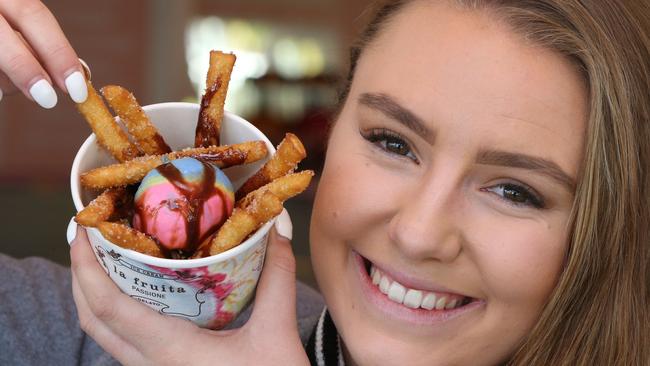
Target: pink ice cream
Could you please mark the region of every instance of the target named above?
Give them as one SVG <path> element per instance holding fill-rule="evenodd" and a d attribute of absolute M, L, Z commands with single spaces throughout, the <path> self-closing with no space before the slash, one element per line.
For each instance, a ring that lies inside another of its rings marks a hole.
<path fill-rule="evenodd" d="M 183 256 L 191 255 L 200 243 L 217 230 L 231 214 L 234 206 L 234 191 L 231 183 L 225 174 L 217 167 L 207 162 L 192 158 L 183 158 L 164 164 L 149 172 L 140 185 L 135 196 L 135 211 L 133 227 L 157 239 L 162 246 L 171 251 L 177 251 Z"/>

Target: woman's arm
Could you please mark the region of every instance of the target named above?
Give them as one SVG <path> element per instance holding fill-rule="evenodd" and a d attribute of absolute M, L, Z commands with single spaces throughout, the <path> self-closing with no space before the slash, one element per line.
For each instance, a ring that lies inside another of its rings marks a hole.
<path fill-rule="evenodd" d="M 0 295 L 2 299 L 0 303 L 0 365 L 17 365 L 22 364 L 45 365 L 117 365 L 117 362 L 106 353 L 89 337 L 80 328 L 71 291 L 71 275 L 69 269 L 41 258 L 16 259 L 0 254 Z"/>

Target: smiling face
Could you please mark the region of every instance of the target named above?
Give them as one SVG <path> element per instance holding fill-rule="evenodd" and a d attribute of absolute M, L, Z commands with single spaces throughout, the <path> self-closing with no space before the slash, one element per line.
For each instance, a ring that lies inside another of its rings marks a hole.
<path fill-rule="evenodd" d="M 344 344 L 350 364 L 433 365 L 491 365 L 507 359 L 536 322 L 559 276 L 567 247 L 574 186 L 581 160 L 586 117 L 586 91 L 575 69 L 558 54 L 527 44 L 502 23 L 484 12 L 462 10 L 428 2 L 413 2 L 396 15 L 360 57 L 349 96 L 333 128 L 324 170 L 317 193 L 311 228 L 311 248 L 315 274 Z"/>

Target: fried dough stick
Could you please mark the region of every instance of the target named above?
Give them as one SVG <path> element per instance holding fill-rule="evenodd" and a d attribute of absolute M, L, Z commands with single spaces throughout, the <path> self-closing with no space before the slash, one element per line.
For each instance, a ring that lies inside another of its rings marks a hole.
<path fill-rule="evenodd" d="M 155 155 L 168 153 L 172 151 L 144 112 L 142 108 L 138 103 L 134 95 L 124 88 L 116 85 L 104 86 L 100 91 L 110 106 L 120 118 L 140 149 L 147 155 Z"/>
<path fill-rule="evenodd" d="M 120 162 L 128 161 L 142 154 L 137 147 L 137 146 L 130 142 L 128 136 L 120 127 L 92 85 L 90 81 L 86 81 L 88 92 L 88 97 L 85 102 L 77 104 L 77 108 L 87 121 L 96 136 L 98 144 L 106 149 L 116 159 Z"/>
<path fill-rule="evenodd" d="M 232 214 L 215 235 L 213 239 L 209 242 L 209 255 L 215 255 L 239 245 L 246 237 L 272 218 L 280 214 L 283 208 L 281 200 L 269 191 L 260 192 L 250 200 L 246 207 L 238 207 L 234 209 Z M 197 252 L 201 252 L 200 248 Z"/>
<path fill-rule="evenodd" d="M 243 201 L 245 205 L 239 206 L 234 209 L 232 214 L 210 241 L 208 241 L 203 245 L 209 245 L 209 255 L 215 255 L 239 245 L 246 237 L 272 218 L 280 214 L 284 201 L 304 191 L 309 184 L 313 175 L 312 171 L 307 171 L 286 176 L 284 180 L 273 186 L 274 181 L 248 194 Z M 206 248 L 198 248 L 197 256 L 206 255 Z"/>
<path fill-rule="evenodd" d="M 106 190 L 91 202 L 81 211 L 75 216 L 75 220 L 78 224 L 89 227 L 97 227 L 102 222 L 115 220 L 125 216 L 126 210 L 132 206 L 133 202 L 133 196 L 127 194 L 127 189 L 124 187 L 112 188 Z"/>
<path fill-rule="evenodd" d="M 218 51 L 210 51 L 210 64 L 207 76 L 206 86 L 206 90 L 202 98 L 195 136 L 195 147 L 206 147 L 220 144 L 220 132 L 224 111 L 224 105 L 232 70 L 237 57 L 233 54 L 228 54 Z"/>
<path fill-rule="evenodd" d="M 248 205 L 250 200 L 255 196 L 255 192 L 263 190 L 267 190 L 271 192 L 283 202 L 303 191 L 309 184 L 314 174 L 314 172 L 310 170 L 306 170 L 295 173 L 291 173 L 276 179 L 255 191 L 249 194 L 245 197 L 237 202 L 236 207 L 244 207 Z"/>
<path fill-rule="evenodd" d="M 236 193 L 236 199 L 240 199 L 249 193 L 261 187 L 277 178 L 282 176 L 294 170 L 299 162 L 303 160 L 306 156 L 306 150 L 298 137 L 291 133 L 287 133 L 284 138 L 278 146 L 276 152 L 267 163 L 241 186 Z"/>
<path fill-rule="evenodd" d="M 177 151 L 162 155 L 143 156 L 121 164 L 115 164 L 94 169 L 82 174 L 80 178 L 82 185 L 89 188 L 98 190 L 111 187 L 125 186 L 141 181 L 149 171 L 166 162 L 185 157 L 195 157 L 212 163 L 221 168 L 258 161 L 267 155 L 268 151 L 265 144 L 261 141 L 252 141 L 224 146 L 212 146 L 208 148 L 196 148 Z"/>
<path fill-rule="evenodd" d="M 164 258 L 165 256 L 154 239 L 139 231 L 120 223 L 114 222 L 102 222 L 97 225 L 98 229 L 107 240 L 123 248 L 132 250 L 155 257 Z"/>

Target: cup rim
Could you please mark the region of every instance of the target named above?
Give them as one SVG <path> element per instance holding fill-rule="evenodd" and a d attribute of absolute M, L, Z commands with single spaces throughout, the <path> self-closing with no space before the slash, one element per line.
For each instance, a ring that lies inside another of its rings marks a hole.
<path fill-rule="evenodd" d="M 236 256 L 248 250 L 253 246 L 261 242 L 261 237 L 269 232 L 270 228 L 276 221 L 274 217 L 258 229 L 242 243 L 230 249 L 218 254 L 206 257 L 193 259 L 177 259 L 159 258 L 121 247 L 104 238 L 97 228 L 81 226 L 86 230 L 91 230 L 110 247 L 120 252 L 128 252 L 128 257 L 144 264 L 168 268 L 191 268 L 204 266 L 223 261 Z M 80 174 L 79 169 L 82 158 L 91 146 L 95 145 L 96 139 L 95 133 L 91 133 L 82 144 L 75 155 L 70 174 L 70 185 L 72 198 L 77 213 L 85 207 L 81 198 Z M 264 141 L 271 155 L 275 153 L 275 148 L 266 135 L 261 132 L 257 127 L 243 118 L 224 110 L 224 116 L 237 121 L 258 132 L 260 140 Z M 145 112 L 157 108 L 190 108 L 198 111 L 200 107 L 198 103 L 178 102 L 164 102 L 141 106 Z"/>

